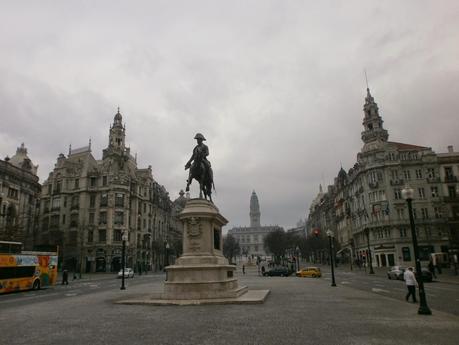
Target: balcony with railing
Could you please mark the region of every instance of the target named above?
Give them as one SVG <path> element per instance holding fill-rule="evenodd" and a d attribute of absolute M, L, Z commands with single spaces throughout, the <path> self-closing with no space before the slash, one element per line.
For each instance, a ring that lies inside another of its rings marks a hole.
<path fill-rule="evenodd" d="M 427 180 L 426 181 L 429 183 L 440 183 L 441 181 L 440 177 L 429 177 L 425 179 Z"/>
<path fill-rule="evenodd" d="M 458 181 L 457 177 L 453 175 L 446 175 L 445 178 L 445 182 L 448 183 L 454 183 Z"/>
<path fill-rule="evenodd" d="M 373 181 L 375 182 L 369 182 L 368 185 L 370 189 L 374 189 L 378 188 L 379 184 L 377 181 Z"/>
<path fill-rule="evenodd" d="M 451 195 L 443 197 L 443 201 L 446 202 L 459 202 L 459 197 L 456 195 Z"/>
<path fill-rule="evenodd" d="M 402 179 L 393 179 L 395 180 L 390 180 L 390 185 L 393 186 L 399 186 L 404 185 L 404 180 Z"/>

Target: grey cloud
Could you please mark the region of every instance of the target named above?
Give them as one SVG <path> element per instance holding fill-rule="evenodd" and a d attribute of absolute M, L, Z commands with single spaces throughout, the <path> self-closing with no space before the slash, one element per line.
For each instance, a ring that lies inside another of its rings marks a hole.
<path fill-rule="evenodd" d="M 186 173 L 183 167 L 194 145 L 193 135 L 200 130 L 207 137 L 217 185 L 216 203 L 232 225 L 247 225 L 250 194 L 255 188 L 260 200 L 263 223 L 290 226 L 306 215 L 307 207 L 318 191 L 318 184 L 330 184 L 342 164 L 345 170 L 352 166 L 362 145 L 360 137 L 365 89 L 363 70 L 367 69 L 371 88 L 392 140 L 431 146 L 437 151 L 444 150 L 449 143 L 458 147 L 457 130 L 458 89 L 459 25 L 455 19 L 459 6 L 455 1 L 444 1 L 441 6 L 428 1 L 382 2 L 378 1 L 314 2 L 280 1 L 195 1 L 171 2 L 161 1 L 128 3 L 107 1 L 81 3 L 69 1 L 3 5 L 0 17 L 0 102 L 1 106 L 0 155 L 12 155 L 21 141 L 25 142 L 43 180 L 52 168 L 58 153 L 67 151 L 68 145 L 83 146 L 92 136 L 94 156 L 99 159 L 108 139 L 108 128 L 119 105 L 127 128 L 127 141 L 142 167 L 152 165 L 154 177 L 168 189 L 174 198 L 185 185 Z"/>

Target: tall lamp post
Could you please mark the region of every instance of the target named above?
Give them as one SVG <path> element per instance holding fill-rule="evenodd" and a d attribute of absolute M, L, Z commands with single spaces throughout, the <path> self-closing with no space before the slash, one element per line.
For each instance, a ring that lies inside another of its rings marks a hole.
<path fill-rule="evenodd" d="M 372 256 L 370 246 L 370 230 L 371 229 L 367 228 L 365 230 L 367 238 L 368 259 L 369 267 L 369 274 L 375 274 L 373 269 L 372 262 Z"/>
<path fill-rule="evenodd" d="M 329 239 L 329 252 L 331 268 L 332 278 L 332 282 L 331 286 L 336 287 L 334 271 L 334 247 L 333 243 L 334 235 L 333 231 L 329 230 L 328 229 L 326 233 Z"/>
<path fill-rule="evenodd" d="M 419 251 L 415 226 L 413 214 L 412 209 L 412 203 L 414 191 L 411 187 L 405 186 L 402 191 L 402 197 L 406 200 L 408 205 L 408 209 L 411 231 L 414 253 L 416 268 L 416 272 L 418 273 L 419 279 L 418 283 L 419 289 L 420 305 L 418 310 L 418 314 L 431 315 L 432 313 L 427 304 L 425 291 L 423 282 L 422 277 L 421 265 L 419 257 Z"/>
<path fill-rule="evenodd" d="M 124 231 L 122 235 L 122 256 L 121 260 L 122 270 L 122 283 L 120 288 L 121 290 L 125 290 L 126 289 L 125 284 L 125 261 L 126 243 L 127 239 L 128 241 L 128 236 L 127 231 Z"/>
<path fill-rule="evenodd" d="M 296 255 L 297 261 L 296 259 L 297 263 L 297 271 L 301 270 L 300 269 L 300 250 L 299 246 L 296 246 Z"/>

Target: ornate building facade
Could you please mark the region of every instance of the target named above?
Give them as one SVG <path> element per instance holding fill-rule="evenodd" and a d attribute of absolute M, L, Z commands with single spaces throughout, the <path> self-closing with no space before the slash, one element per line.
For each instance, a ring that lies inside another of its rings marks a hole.
<path fill-rule="evenodd" d="M 246 256 L 254 257 L 261 256 L 267 256 L 264 248 L 264 239 L 268 233 L 277 230 L 283 230 L 283 228 L 277 225 L 271 226 L 261 226 L 261 215 L 258 198 L 254 190 L 250 200 L 250 227 L 235 227 L 229 230 L 228 233 L 236 238 L 239 242 L 242 254 Z"/>
<path fill-rule="evenodd" d="M 24 244 L 25 249 L 31 250 L 33 246 L 36 232 L 38 214 L 37 213 L 37 206 L 39 195 L 41 188 L 37 174 L 38 166 L 35 166 L 27 155 L 27 149 L 23 142 L 17 150 L 15 155 L 10 158 L 6 156 L 5 160 L 0 160 L 0 240 L 9 241 L 18 241 Z"/>
<path fill-rule="evenodd" d="M 370 254 L 374 266 L 414 265 L 414 258 L 406 200 L 402 198 L 401 191 L 405 185 L 410 185 L 415 191 L 416 195 L 413 201 L 413 209 L 419 242 L 421 259 L 428 260 L 431 252 L 447 252 L 453 249 L 450 241 L 453 236 L 448 221 L 448 211 L 445 206 L 445 178 L 442 174 L 441 159 L 431 148 L 427 147 L 388 141 L 388 131 L 384 129 L 378 106 L 368 88 L 364 106 L 363 131 L 361 135 L 364 146 L 357 156 L 357 162 L 347 173 L 342 167 L 334 181 L 325 194 L 321 191 L 310 206 L 307 229 L 310 234 L 316 229 L 320 229 L 324 232 L 329 229 L 334 231 L 336 237 L 342 248 L 341 254 L 353 260 L 358 259 L 365 262 Z M 457 185 L 453 180 L 454 173 L 451 169 L 449 189 L 455 189 Z"/>
<path fill-rule="evenodd" d="M 40 234 L 38 242 L 42 245 L 59 245 L 60 260 L 66 268 L 86 272 L 97 272 L 118 271 L 121 266 L 122 240 L 124 232 L 128 236 L 127 245 L 127 266 L 142 271 L 162 268 L 165 260 L 164 248 L 171 225 L 171 203 L 167 191 L 153 179 L 151 166 L 144 168 L 138 168 L 136 158 L 131 155 L 130 150 L 125 143 L 126 131 L 119 109 L 110 128 L 108 146 L 103 151 L 101 160 L 96 160 L 92 154 L 90 141 L 88 146 L 76 149 L 70 149 L 68 155 L 60 154 L 53 170 L 43 185 L 40 209 Z"/>

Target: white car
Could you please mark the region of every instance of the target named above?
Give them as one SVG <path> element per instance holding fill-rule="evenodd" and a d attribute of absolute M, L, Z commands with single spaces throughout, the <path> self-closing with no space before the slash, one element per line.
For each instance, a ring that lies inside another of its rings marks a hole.
<path fill-rule="evenodd" d="M 134 276 L 134 272 L 132 268 L 125 268 L 124 271 L 124 277 L 127 278 L 133 278 Z M 120 270 L 118 274 L 118 278 L 122 278 L 123 274 L 123 270 Z"/>

